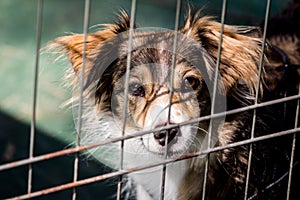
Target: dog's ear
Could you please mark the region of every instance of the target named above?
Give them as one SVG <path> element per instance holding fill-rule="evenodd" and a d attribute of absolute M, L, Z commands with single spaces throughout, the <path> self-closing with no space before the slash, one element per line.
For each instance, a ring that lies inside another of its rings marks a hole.
<path fill-rule="evenodd" d="M 128 14 L 123 10 L 122 10 L 119 15 L 118 21 L 112 24 L 102 24 L 103 29 L 94 33 L 87 34 L 85 39 L 85 34 L 72 34 L 74 35 L 60 37 L 51 42 L 48 46 L 47 51 L 53 52 L 54 50 L 60 54 L 63 53 L 67 54 L 68 58 L 72 65 L 72 69 L 68 71 L 67 76 L 68 80 L 67 85 L 73 87 L 76 92 L 80 92 L 76 90 L 79 89 L 77 84 L 80 79 L 82 70 L 84 42 L 85 42 L 85 56 L 84 85 L 85 95 L 92 98 L 92 100 L 99 104 L 99 109 L 110 109 L 110 101 L 112 90 L 112 74 L 111 69 L 106 70 L 101 77 L 96 77 L 100 80 L 89 80 L 95 77 L 91 77 L 93 70 L 97 71 L 99 66 L 96 65 L 97 59 L 104 53 L 102 48 L 107 40 L 112 39 L 118 35 L 119 33 L 128 31 L 130 27 L 130 18 Z M 95 93 L 90 91 L 90 89 L 94 89 L 93 81 L 99 81 Z M 76 101 L 79 96 L 75 93 L 75 98 L 71 101 Z M 77 76 L 72 76 L 75 74 Z"/>
<path fill-rule="evenodd" d="M 237 85 L 237 84 L 242 82 L 246 84 L 251 94 L 255 94 L 255 88 L 258 81 L 258 65 L 261 49 L 261 40 L 253 35 L 254 28 L 224 25 L 224 30 L 222 38 L 222 45 L 220 61 L 220 75 L 227 92 Z M 210 17 L 200 17 L 200 12 L 193 13 L 189 10 L 183 27 L 180 31 L 188 35 L 198 41 L 206 50 L 209 55 L 216 63 L 218 54 L 218 49 L 221 32 L 221 24 L 210 19 Z"/>
<path fill-rule="evenodd" d="M 88 73 L 92 66 L 92 62 L 98 52 L 96 51 L 98 47 L 100 47 L 103 42 L 115 36 L 119 33 L 129 30 L 130 24 L 130 19 L 127 13 L 123 10 L 119 13 L 119 18 L 117 22 L 113 24 L 103 24 L 104 29 L 94 33 L 87 34 L 85 43 L 86 45 L 86 50 L 85 54 L 87 63 L 86 64 L 85 73 Z M 56 48 L 61 51 L 66 53 L 70 61 L 75 72 L 77 73 L 81 71 L 83 57 L 84 39 L 84 34 L 72 34 L 74 35 L 60 37 L 51 42 L 52 43 L 48 46 L 52 49 Z"/>

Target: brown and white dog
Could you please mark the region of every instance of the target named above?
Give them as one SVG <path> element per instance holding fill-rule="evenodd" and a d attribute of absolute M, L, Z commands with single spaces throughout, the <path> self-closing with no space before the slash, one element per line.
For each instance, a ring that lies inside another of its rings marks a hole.
<path fill-rule="evenodd" d="M 111 139 L 140 134 L 136 137 L 126 139 L 122 145 L 124 153 L 121 149 L 121 142 L 111 143 L 91 150 L 95 158 L 115 169 L 120 169 L 119 158 L 123 159 L 122 168 L 126 169 L 174 158 L 193 152 L 201 152 L 209 147 L 222 146 L 251 138 L 253 120 L 255 120 L 254 138 L 294 127 L 296 105 L 294 101 L 256 109 L 256 115 L 253 119 L 253 110 L 246 110 L 210 121 L 209 118 L 200 118 L 214 113 L 223 112 L 254 104 L 256 92 L 260 92 L 257 103 L 274 99 L 298 94 L 300 54 L 299 49 L 299 33 L 288 35 L 273 35 L 266 46 L 265 60 L 261 80 L 261 86 L 256 90 L 259 80 L 259 62 L 261 54 L 262 36 L 259 28 L 225 25 L 218 71 L 216 69 L 218 58 L 218 47 L 220 40 L 221 24 L 208 17 L 201 17 L 199 12 L 188 11 L 184 25 L 177 32 L 163 29 L 134 29 L 131 42 L 129 42 L 130 17 L 122 11 L 118 23 L 106 25 L 104 29 L 87 35 L 86 42 L 84 80 L 81 81 L 84 35 L 78 34 L 58 38 L 50 45 L 60 48 L 66 52 L 72 64 L 73 86 L 82 81 L 84 84 L 81 144 L 101 143 Z M 208 157 L 207 155 L 190 158 L 167 164 L 164 195 L 166 199 L 198 199 L 202 197 L 205 166 L 205 160 L 209 157 L 208 173 L 206 187 L 206 199 L 240 199 L 244 197 L 244 192 L 249 154 L 249 144 L 214 152 Z M 286 193 L 292 139 L 291 135 L 253 143 L 252 162 L 250 173 L 248 199 L 282 199 Z M 135 197 L 140 200 L 159 199 L 161 190 L 161 166 L 128 174 L 129 182 L 125 187 L 128 191 L 135 191 Z M 177 38 L 176 54 L 172 54 L 175 34 Z M 130 57 L 130 74 L 126 76 L 127 61 Z M 214 92 L 215 78 L 218 78 L 217 88 Z M 130 44 L 132 50 L 128 59 L 128 48 Z M 296 153 L 295 167 L 299 160 Z M 125 98 L 124 90 L 129 92 Z M 78 97 L 76 90 L 74 98 Z M 166 131 L 163 127 L 170 127 Z"/>

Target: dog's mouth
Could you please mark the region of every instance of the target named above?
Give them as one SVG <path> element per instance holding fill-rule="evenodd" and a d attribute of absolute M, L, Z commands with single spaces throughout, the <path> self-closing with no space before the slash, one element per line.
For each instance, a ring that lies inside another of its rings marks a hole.
<path fill-rule="evenodd" d="M 153 136 L 155 140 L 160 146 L 164 146 L 169 147 L 167 146 L 172 145 L 172 143 L 176 143 L 177 137 L 175 136 L 181 135 L 181 131 L 179 127 L 175 127 L 168 129 L 164 129 L 153 133 Z"/>
<path fill-rule="evenodd" d="M 171 142 L 165 146 L 164 147 L 160 147 L 154 150 L 151 149 L 144 143 L 142 138 L 141 138 L 143 145 L 146 150 L 152 154 L 162 158 L 171 158 L 180 156 L 189 152 L 185 149 L 185 150 L 176 149 L 176 142 Z"/>

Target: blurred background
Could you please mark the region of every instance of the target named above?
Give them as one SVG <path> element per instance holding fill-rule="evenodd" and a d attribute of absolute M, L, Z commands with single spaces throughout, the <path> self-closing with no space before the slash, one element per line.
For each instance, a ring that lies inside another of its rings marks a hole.
<path fill-rule="evenodd" d="M 0 164 L 3 164 L 28 157 L 30 124 L 32 114 L 33 86 L 35 58 L 37 4 L 37 0 L 0 0 L 0 136 Z M 52 55 L 42 54 L 40 60 L 38 79 L 37 124 L 37 132 L 35 140 L 34 156 L 64 149 L 70 147 L 75 140 L 74 126 L 71 109 L 62 108 L 63 103 L 72 96 L 70 91 L 63 87 L 63 74 L 69 66 L 68 61 L 60 61 L 56 62 Z M 83 27 L 84 0 L 44 0 L 43 11 L 42 40 L 42 47 L 45 47 L 47 43 L 57 37 L 65 35 L 71 32 L 82 33 Z M 33 191 L 65 183 L 71 182 L 73 178 L 73 154 L 61 157 L 33 165 Z M 176 0 L 139 0 L 137 4 L 136 24 L 140 27 L 160 27 L 173 29 L 174 25 Z M 227 6 L 226 23 L 231 24 L 256 25 L 262 23 L 265 15 L 266 0 L 229 0 Z M 27 174 L 28 166 L 0 171 L 0 199 L 26 193 L 27 189 Z M 90 22 L 90 27 L 103 23 L 114 23 L 116 14 L 121 7 L 130 12 L 131 0 L 122 1 L 116 0 L 92 0 Z M 103 181 L 78 188 L 78 199 L 112 199 L 116 191 L 115 180 Z M 80 155 L 79 179 L 96 175 L 111 171 L 110 169 L 91 159 Z M 221 14 L 222 0 L 194 0 L 189 2 L 196 7 L 203 8 L 203 14 L 214 15 L 218 21 Z M 71 199 L 72 190 L 64 191 L 36 198 L 37 199 Z M 277 13 L 287 5 L 288 1 L 272 0 L 271 15 Z M 184 11 L 187 2 L 183 0 L 183 8 L 181 14 L 181 22 L 184 18 Z"/>

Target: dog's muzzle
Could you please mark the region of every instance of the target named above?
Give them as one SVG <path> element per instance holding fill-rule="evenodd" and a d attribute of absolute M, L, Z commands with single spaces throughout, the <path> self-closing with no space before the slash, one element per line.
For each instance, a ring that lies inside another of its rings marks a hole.
<path fill-rule="evenodd" d="M 180 128 L 178 127 L 173 127 L 175 128 L 165 129 L 154 133 L 154 137 L 155 141 L 157 141 L 161 146 L 165 146 L 167 140 L 167 144 L 169 144 L 175 137 L 180 131 Z"/>

